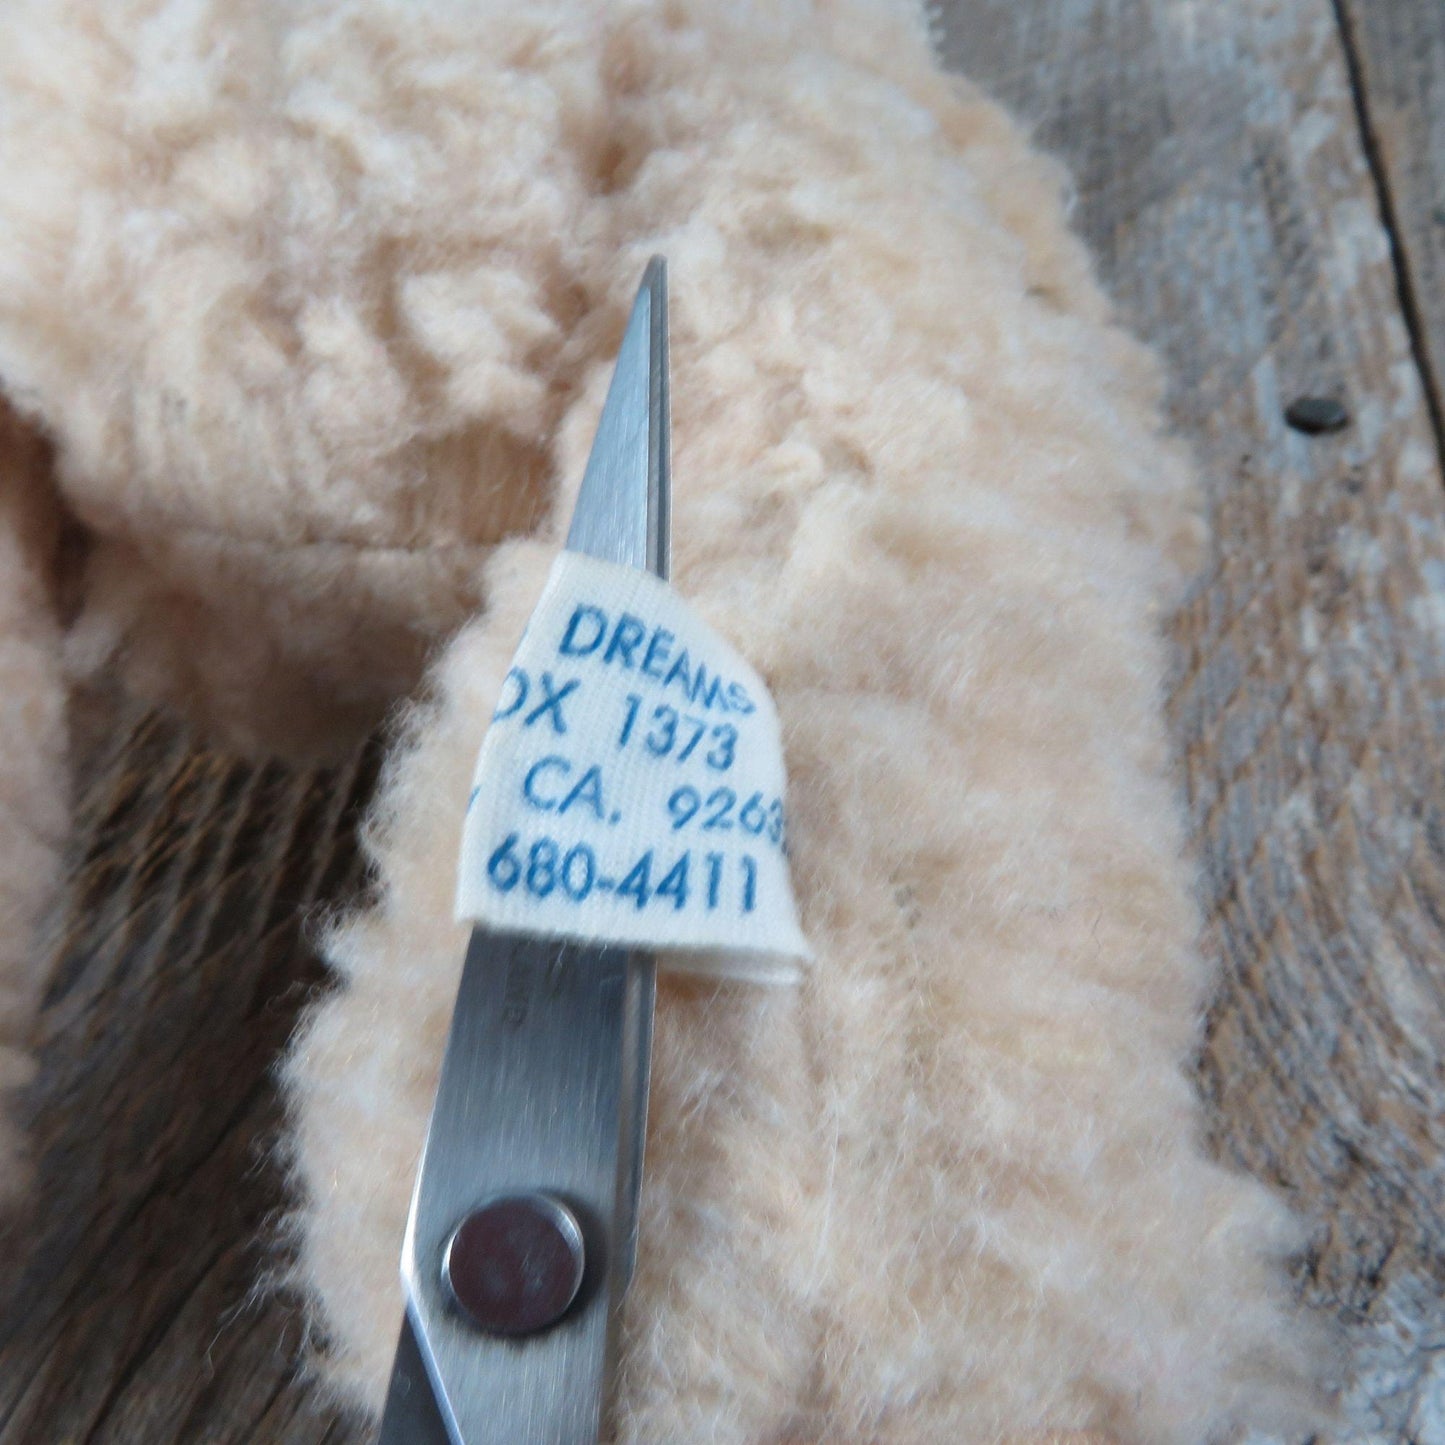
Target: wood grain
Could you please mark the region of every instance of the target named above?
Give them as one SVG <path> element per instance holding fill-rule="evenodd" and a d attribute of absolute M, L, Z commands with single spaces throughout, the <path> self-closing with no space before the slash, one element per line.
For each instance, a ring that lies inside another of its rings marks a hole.
<path fill-rule="evenodd" d="M 1161 347 L 1172 374 L 1171 412 L 1200 451 L 1217 539 L 1210 569 L 1174 621 L 1178 661 L 1168 700 L 1202 872 L 1201 902 L 1224 975 L 1198 1071 L 1218 1149 L 1290 1194 L 1313 1227 L 1300 1281 L 1313 1305 L 1345 1321 L 1354 1349 L 1341 1442 L 1445 1439 L 1445 1184 L 1442 1061 L 1445 1057 L 1445 833 L 1436 774 L 1445 708 L 1445 522 L 1437 427 L 1421 375 L 1441 375 L 1441 272 L 1431 193 L 1445 158 L 1445 61 L 1435 0 L 1028 0 L 946 0 L 936 14 L 943 53 L 1026 116 L 1077 176 L 1077 216 L 1126 321 Z M 296 1373 L 304 1344 L 294 1311 L 251 1287 L 277 1261 L 281 1174 L 269 1155 L 280 1121 L 270 1068 L 320 974 L 306 932 L 315 909 L 356 889 L 355 818 L 375 774 L 372 751 L 335 770 L 292 773 L 219 755 L 162 718 L 108 713 L 84 764 L 70 884 L 45 938 L 57 970 L 42 1022 L 40 1075 L 26 1099 L 40 1172 L 33 1211 L 0 1244 L 20 1264 L 0 1293 L 0 1442 L 361 1442 L 368 1432 L 330 1412 Z M 1324 393 L 1347 401 L 1354 424 L 1339 437 L 1306 439 L 1285 428 L 1281 412 L 1294 395 Z"/>
<path fill-rule="evenodd" d="M 42 1017 L 39 1076 L 24 1102 L 37 1163 L 31 1213 L 8 1222 L 3 1256 L 22 1265 L 0 1273 L 0 1441 L 7 1445 L 246 1441 L 309 1445 L 361 1438 L 316 1399 L 296 1373 L 303 1339 L 294 1310 L 255 1286 L 281 1259 L 277 1224 L 284 1197 L 280 1172 L 268 1156 L 282 1122 L 271 1069 L 321 971 L 308 943 L 312 909 L 357 887 L 354 822 L 376 774 L 372 750 L 337 769 L 294 773 L 209 752 L 173 721 L 137 714 L 109 719 L 83 769 L 70 880 L 43 938 L 56 967 Z"/>
<path fill-rule="evenodd" d="M 1437 439 L 1414 353 L 1339 18 L 1329 0 L 1248 0 L 1199 6 L 1148 0 L 1063 0 L 1047 6 L 968 0 L 940 13 L 944 52 L 1036 124 L 1038 140 L 1067 161 L 1078 180 L 1077 222 L 1097 253 L 1125 320 L 1164 351 L 1171 377 L 1171 414 L 1201 455 L 1216 538 L 1210 571 L 1173 623 L 1178 659 L 1168 710 L 1184 768 L 1209 937 L 1225 971 L 1198 1072 L 1218 1149 L 1289 1194 L 1313 1226 L 1314 1245 L 1300 1272 L 1308 1299 L 1346 1322 L 1354 1351 L 1341 1439 L 1444 1439 L 1445 1129 L 1441 1068 L 1445 1055 L 1445 829 L 1438 777 L 1445 708 L 1445 520 Z M 1339 396 L 1355 418 L 1342 435 L 1308 439 L 1287 430 L 1281 413 L 1301 393 Z M 1441 117 L 1400 130 L 1401 159 Z M 1368 7 L 1397 18 L 1440 7 L 1413 3 Z"/>
<path fill-rule="evenodd" d="M 1438 442 L 1445 449 L 1445 7 L 1438 3 L 1380 3 L 1376 0 L 1336 0 L 1362 132 L 1396 250 L 1402 308 L 1412 331 L 1417 361 L 1427 385 Z"/>

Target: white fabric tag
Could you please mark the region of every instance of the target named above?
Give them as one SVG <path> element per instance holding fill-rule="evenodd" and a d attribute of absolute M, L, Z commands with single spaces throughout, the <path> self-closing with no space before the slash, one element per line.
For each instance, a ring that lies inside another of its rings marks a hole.
<path fill-rule="evenodd" d="M 456 916 L 500 929 L 707 954 L 676 962 L 701 971 L 771 981 L 797 978 L 796 960 L 812 955 L 797 920 L 786 852 L 785 775 L 776 709 L 759 675 L 665 583 L 644 572 L 567 552 L 557 559 L 513 661 L 480 751 L 463 832 Z"/>

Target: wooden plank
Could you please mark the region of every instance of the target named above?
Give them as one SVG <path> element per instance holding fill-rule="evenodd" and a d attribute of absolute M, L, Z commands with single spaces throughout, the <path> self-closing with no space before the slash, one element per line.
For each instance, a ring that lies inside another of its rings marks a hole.
<path fill-rule="evenodd" d="M 1388 1 L 1336 0 L 1351 67 L 1352 82 L 1376 182 L 1396 245 L 1403 307 L 1411 324 L 1417 357 L 1429 389 L 1438 441 L 1445 448 L 1445 6 L 1430 0 Z"/>
<path fill-rule="evenodd" d="M 1437 440 L 1411 346 L 1336 13 L 1329 0 L 1066 0 L 1022 6 L 1011 0 L 948 0 L 936 16 L 945 55 L 1035 124 L 1039 141 L 1067 161 L 1078 181 L 1077 218 L 1126 320 L 1164 352 L 1171 374 L 1170 411 L 1201 457 L 1216 537 L 1208 574 L 1173 621 L 1179 659 L 1168 708 L 1184 766 L 1209 935 L 1225 971 L 1199 1070 L 1219 1149 L 1290 1194 L 1313 1225 L 1314 1244 L 1299 1273 L 1307 1298 L 1347 1323 L 1355 1354 L 1342 1439 L 1445 1439 L 1445 1122 L 1441 1085 L 1445 1051 L 1445 828 L 1438 778 L 1445 709 L 1445 530 Z M 1293 396 L 1324 393 L 1346 401 L 1354 424 L 1339 436 L 1306 439 L 1285 427 L 1281 412 Z M 1442 19 L 1434 0 L 1361 4 L 1375 31 L 1416 35 L 1406 17 Z M 1424 121 L 1390 142 L 1403 166 L 1428 130 Z M 1438 96 L 1445 74 L 1415 70 L 1412 94 Z"/>
<path fill-rule="evenodd" d="M 209 752 L 171 721 L 134 714 L 117 729 L 113 715 L 83 773 L 70 881 L 46 933 L 56 972 L 42 1013 L 39 1074 L 24 1103 L 38 1168 L 29 1214 L 10 1221 L 0 1248 L 17 1266 L 0 1274 L 0 1442 L 279 1441 L 308 1445 L 362 1438 L 296 1376 L 304 1331 L 294 1306 L 255 1293 L 256 1280 L 281 1262 L 277 1222 L 285 1201 L 280 1171 L 267 1156 L 282 1127 L 272 1068 L 322 970 L 304 936 L 308 912 L 357 887 L 356 818 L 376 773 L 370 751 L 343 768 L 300 773 Z"/>

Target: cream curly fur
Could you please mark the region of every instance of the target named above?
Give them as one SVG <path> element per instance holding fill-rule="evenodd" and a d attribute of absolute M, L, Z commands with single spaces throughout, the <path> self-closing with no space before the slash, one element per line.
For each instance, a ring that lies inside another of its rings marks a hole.
<path fill-rule="evenodd" d="M 1160 432 L 1153 363 L 1114 327 L 1060 211 L 1059 181 L 1000 112 L 934 68 L 920 17 L 900 0 L 744 6 L 697 0 L 622 5 L 155 0 L 100 7 L 40 0 L 10 7 L 0 39 L 0 375 L 59 441 L 63 497 L 95 537 L 73 649 L 255 746 L 335 747 L 414 683 L 427 648 L 486 602 L 446 651 L 394 754 L 368 837 L 378 899 L 329 941 L 339 987 L 310 1017 L 289 1058 L 300 1283 L 330 1343 L 319 1364 L 346 1398 L 376 1408 L 396 1331 L 398 1241 L 463 947 L 449 914 L 461 810 L 484 721 L 569 509 L 632 290 L 649 252 L 668 255 L 673 283 L 675 582 L 767 675 L 785 723 L 799 897 L 818 964 L 793 992 L 665 981 L 660 999 L 642 1263 L 629 1308 L 619 1431 L 626 1441 L 939 1442 L 1090 1428 L 1137 1440 L 1204 1441 L 1240 1424 L 1296 1424 L 1307 1414 L 1309 1335 L 1285 1308 L 1281 1261 L 1295 1237 L 1279 1202 L 1206 1158 L 1184 1074 L 1207 988 L 1158 706 L 1163 657 L 1155 627 L 1198 541 L 1188 464 Z"/>

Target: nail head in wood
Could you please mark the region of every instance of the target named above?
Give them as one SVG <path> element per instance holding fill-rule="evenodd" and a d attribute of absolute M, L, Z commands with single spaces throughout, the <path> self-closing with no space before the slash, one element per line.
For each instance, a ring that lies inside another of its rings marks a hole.
<path fill-rule="evenodd" d="M 1294 399 L 1285 410 L 1285 419 L 1290 427 L 1305 434 L 1313 435 L 1337 432 L 1347 426 L 1350 419 L 1348 410 L 1339 400 L 1328 397 L 1307 396 Z"/>

